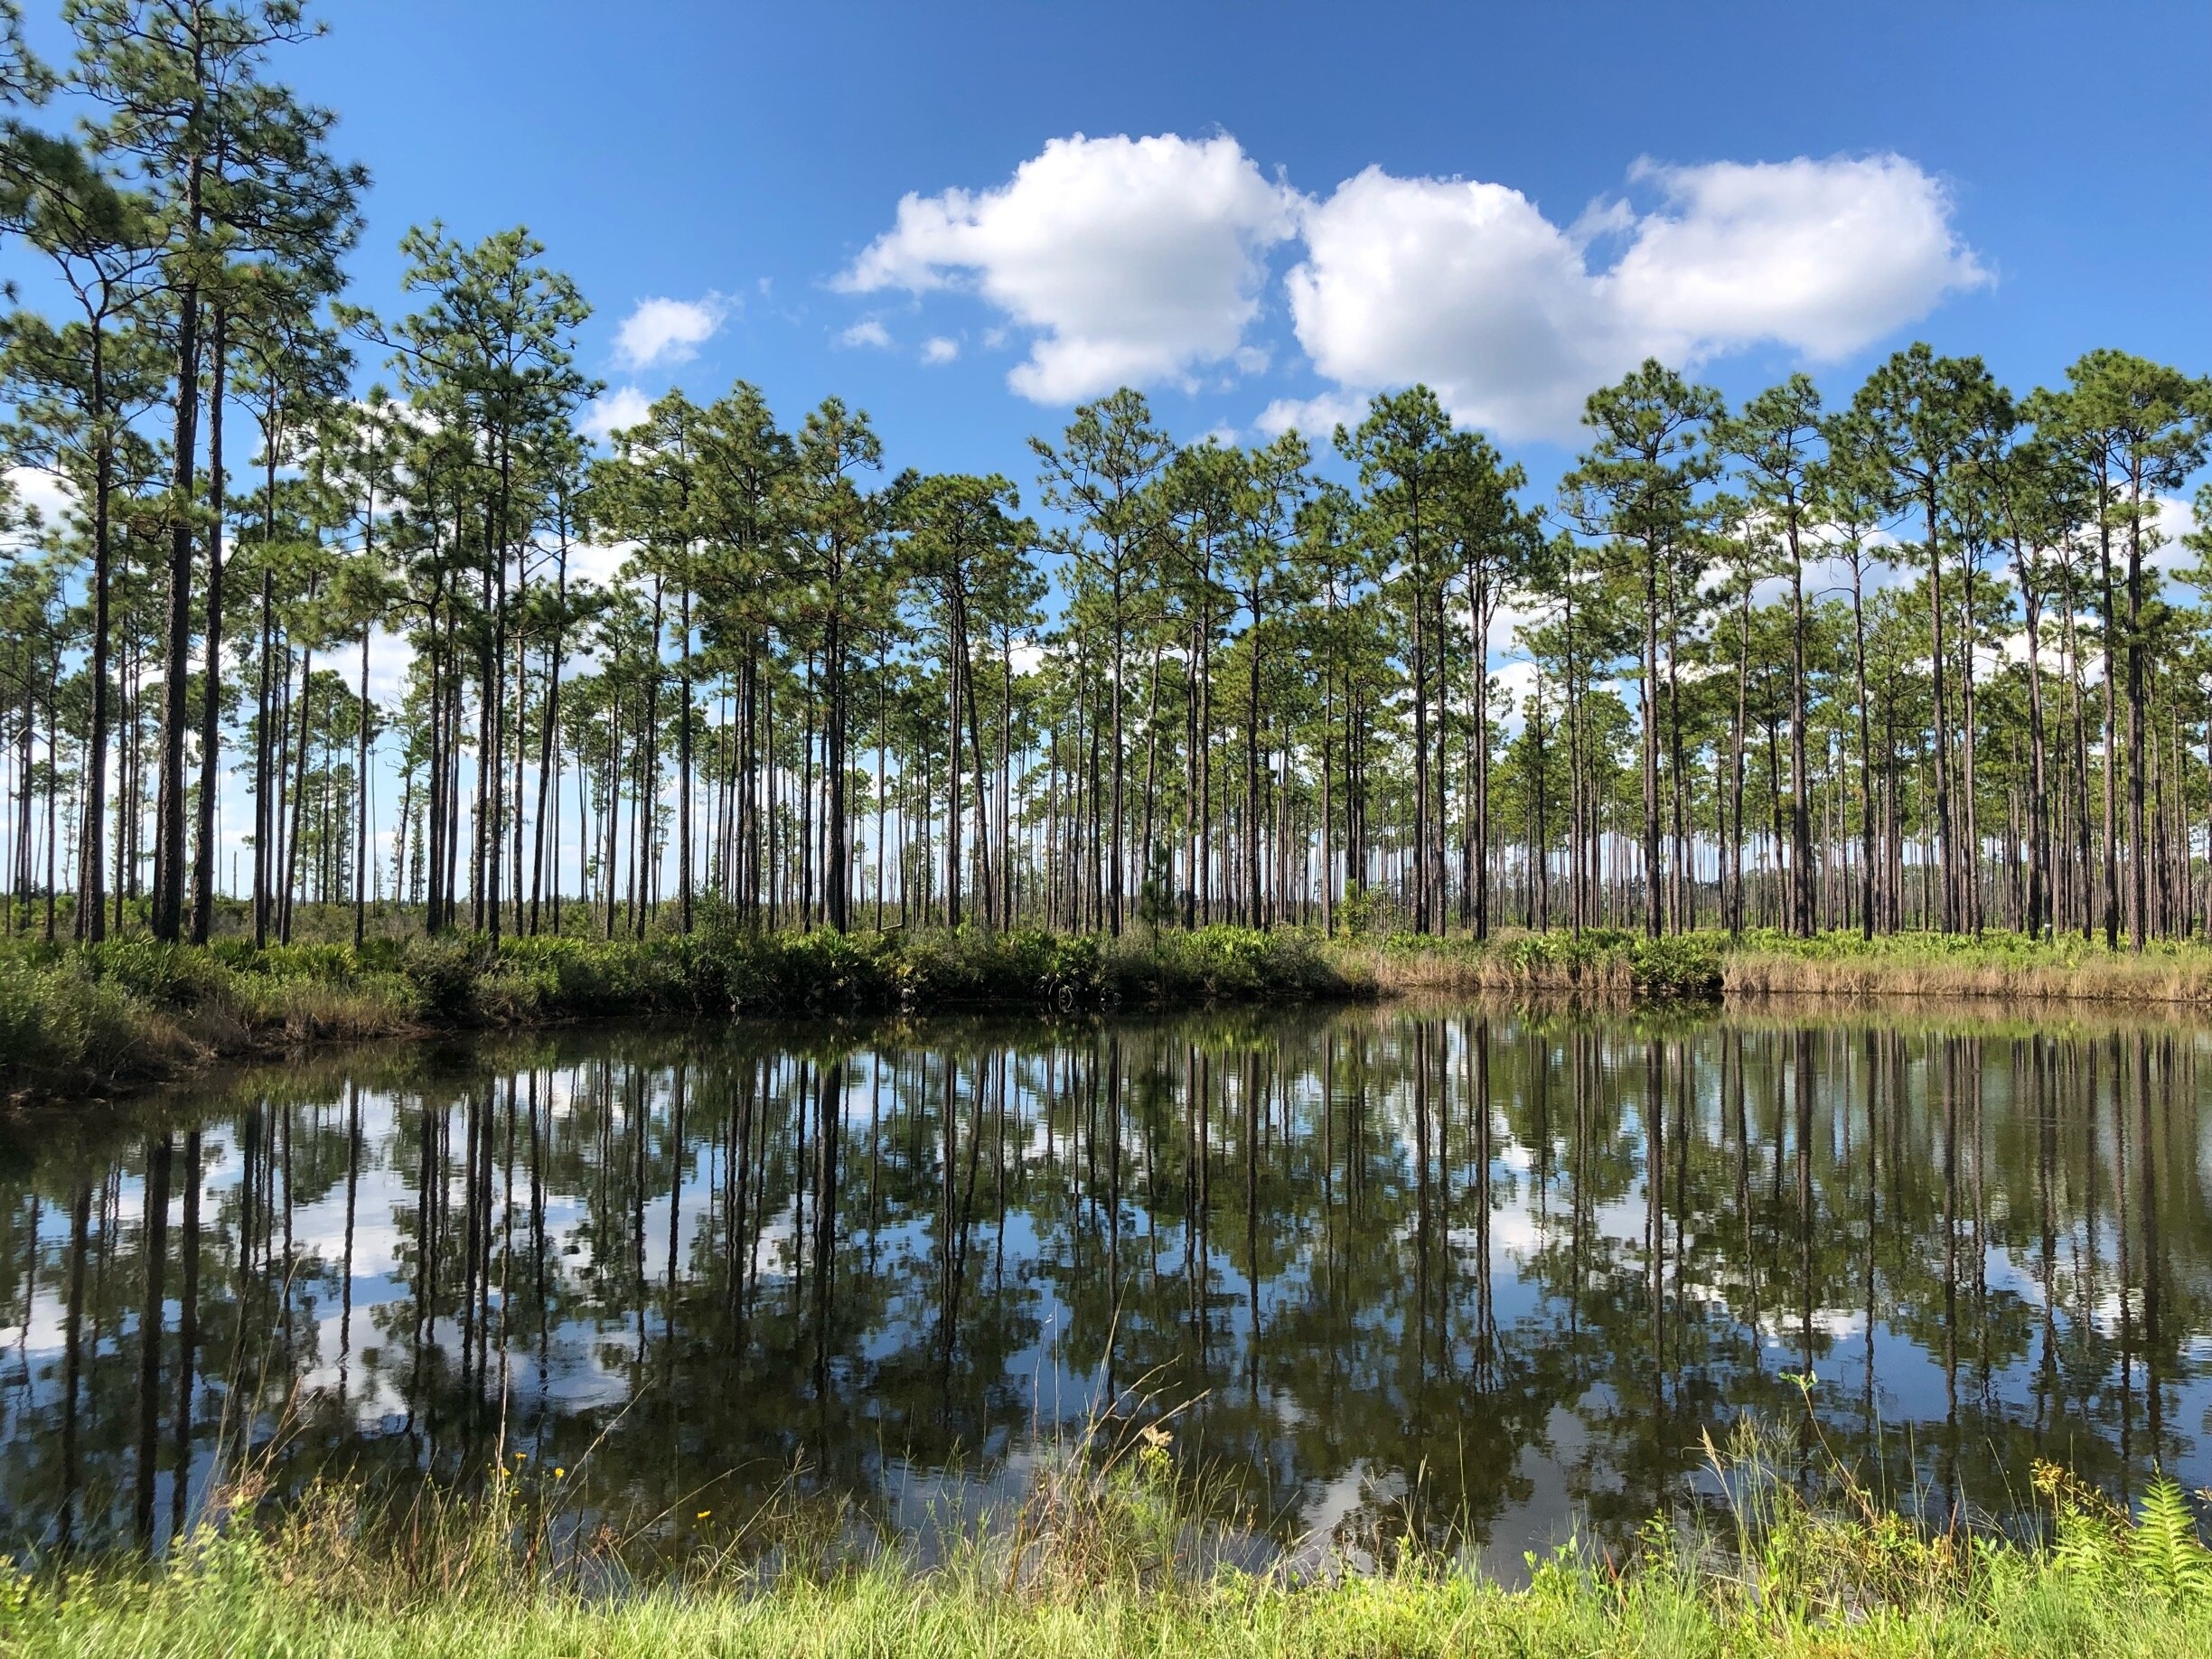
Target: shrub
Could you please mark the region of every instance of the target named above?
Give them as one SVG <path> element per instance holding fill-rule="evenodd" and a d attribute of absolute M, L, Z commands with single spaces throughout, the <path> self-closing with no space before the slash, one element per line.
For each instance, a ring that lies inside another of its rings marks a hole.
<path fill-rule="evenodd" d="M 1641 940 L 1629 946 L 1628 954 L 1635 986 L 1639 995 L 1654 999 L 1717 999 L 1722 989 L 1722 970 L 1719 951 L 1711 941 L 1697 935 L 1679 935 Z"/>
<path fill-rule="evenodd" d="M 135 1080 L 158 1075 L 190 1057 L 194 1048 L 176 1026 L 137 998 L 117 978 L 98 976 L 82 961 L 41 969 L 15 961 L 0 964 L 0 1076 L 12 1090 Z"/>
<path fill-rule="evenodd" d="M 85 948 L 79 960 L 92 977 L 114 984 L 130 997 L 162 1008 L 180 1011 L 202 1006 L 220 996 L 228 986 L 231 972 L 211 951 L 188 945 L 163 943 L 143 936 L 108 940 Z"/>
<path fill-rule="evenodd" d="M 473 1017 L 475 1010 L 475 988 L 480 970 L 477 949 L 473 943 L 445 938 L 410 941 L 401 958 L 401 970 L 414 994 L 416 1008 L 422 1017 L 454 1024 Z"/>

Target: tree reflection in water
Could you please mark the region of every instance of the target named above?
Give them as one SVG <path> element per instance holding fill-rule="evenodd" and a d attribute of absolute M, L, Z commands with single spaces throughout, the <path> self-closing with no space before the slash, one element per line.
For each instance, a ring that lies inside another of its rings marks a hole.
<path fill-rule="evenodd" d="M 981 1481 L 1106 1398 L 1141 1416 L 1186 1403 L 1176 1450 L 1278 1537 L 1389 1522 L 1467 1538 L 1505 1561 L 1581 1526 L 1609 1540 L 1693 1490 L 1699 1433 L 1747 1410 L 1799 1419 L 1804 1372 L 1824 1439 L 1903 1501 L 2002 1512 L 2040 1454 L 2126 1494 L 2157 1466 L 2198 1484 L 2212 1476 L 2194 1429 L 2212 1403 L 2212 1221 L 2198 1067 L 2209 1034 L 2181 1024 L 2019 1026 L 1942 1017 L 1627 1017 L 1468 1007 L 1083 1022 L 572 1031 L 459 1047 L 386 1050 L 243 1073 L 128 1108 L 17 1119 L 0 1137 L 0 1489 L 12 1546 L 162 1541 L 190 1521 L 217 1470 L 250 1439 L 285 1487 L 323 1472 L 473 1481 L 504 1448 L 589 1474 L 595 1499 L 638 1514 L 741 1512 L 788 1475 L 885 1506 L 953 1471 Z"/>

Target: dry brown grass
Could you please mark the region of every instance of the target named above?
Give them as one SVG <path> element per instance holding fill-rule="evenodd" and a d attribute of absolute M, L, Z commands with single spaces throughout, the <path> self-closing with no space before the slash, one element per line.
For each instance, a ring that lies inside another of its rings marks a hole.
<path fill-rule="evenodd" d="M 1505 932 L 1485 942 L 1467 939 L 1337 941 L 1326 947 L 1335 961 L 1373 982 L 1382 995 L 1457 994 L 1610 1003 L 1700 992 L 1699 968 L 1707 975 L 1701 991 L 1735 1000 L 1813 997 L 1836 1000 L 1907 998 L 1964 1003 L 2081 1004 L 2186 1008 L 2212 1005 L 2212 948 L 2201 942 L 2155 942 L 2140 954 L 2069 937 L 2044 942 L 1994 932 L 1980 937 L 1899 935 L 1862 942 L 1853 933 L 1801 940 L 1761 932 L 1734 941 L 1714 931 L 1654 942 L 1618 932 L 1589 932 L 1579 938 L 1558 931 L 1546 934 Z"/>
<path fill-rule="evenodd" d="M 1497 996 L 1548 995 L 1609 1000 L 1632 997 L 1636 989 L 1633 969 L 1626 956 L 1607 956 L 1581 962 L 1514 959 L 1491 953 L 1455 950 L 1393 950 L 1355 945 L 1337 947 L 1336 953 L 1346 970 L 1369 981 L 1384 996 L 1452 992 Z"/>
<path fill-rule="evenodd" d="M 2131 956 L 2103 953 L 2075 961 L 1916 960 L 1897 956 L 1814 958 L 1748 951 L 1723 959 L 1724 994 L 1731 998 L 1776 996 L 1853 998 L 1901 998 L 2001 1001 L 2198 1005 L 2212 1003 L 2212 954 Z"/>

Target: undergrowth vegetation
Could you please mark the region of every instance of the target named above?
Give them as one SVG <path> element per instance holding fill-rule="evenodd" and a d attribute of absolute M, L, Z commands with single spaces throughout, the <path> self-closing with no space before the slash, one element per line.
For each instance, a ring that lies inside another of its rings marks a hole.
<path fill-rule="evenodd" d="M 1567 994 L 1654 1001 L 1712 998 L 1722 991 L 1722 936 L 1693 933 L 1649 938 L 1622 929 L 1589 929 L 1579 932 L 1505 933 L 1484 942 L 1467 938 L 1439 940 L 1409 933 L 1390 933 L 1375 947 L 1377 978 L 1388 988 Z"/>
<path fill-rule="evenodd" d="M 171 1076 L 202 1059 L 324 1041 L 614 1016 L 725 1017 L 746 1014 L 852 1014 L 988 1008 L 1072 1011 L 1200 1006 L 1261 998 L 1352 998 L 1372 993 L 1373 982 L 1303 932 L 1212 927 L 1191 932 L 1146 932 L 1117 940 L 1026 932 L 761 934 L 716 926 L 694 934 L 606 941 L 568 936 L 474 940 L 371 939 L 363 944 L 166 946 L 139 936 L 84 947 L 19 942 L 0 957 L 0 1093 L 89 1092 Z"/>
<path fill-rule="evenodd" d="M 1977 935 L 1914 933 L 1863 938 L 1850 930 L 1799 937 L 1774 930 L 1749 930 L 1733 937 L 1717 929 L 1652 938 L 1623 929 L 1503 933 L 1487 941 L 1394 933 L 1337 948 L 1340 958 L 1364 955 L 1382 988 L 1598 998 L 1650 1002 L 1766 995 L 1950 997 L 2151 1003 L 2212 1003 L 2212 946 L 2199 941 L 2150 941 L 2142 951 L 2116 951 L 2071 933 L 2045 940 L 1992 929 Z"/>
<path fill-rule="evenodd" d="M 1878 935 L 1697 933 L 1654 939 L 1619 929 L 1503 933 L 1487 941 L 1389 933 L 1329 940 L 1306 928 L 1137 929 L 1120 938 L 1025 931 L 754 933 L 717 922 L 695 933 L 608 940 L 567 935 L 484 940 L 371 937 L 361 947 L 324 942 L 256 948 L 238 939 L 194 948 L 130 937 L 86 947 L 19 940 L 0 947 L 0 1096 L 95 1092 L 173 1076 L 208 1058 L 385 1036 L 604 1017 L 865 1014 L 988 1008 L 1067 1012 L 1163 1009 L 1267 999 L 1346 999 L 1422 990 L 1651 1003 L 1709 1001 L 1726 995 L 1922 996 L 2181 1005 L 2212 1003 L 2212 946 L 2160 941 L 2141 953 L 2110 951 L 2073 935 L 2040 942 L 2012 933 Z"/>
<path fill-rule="evenodd" d="M 983 1518 L 928 1567 L 846 1504 L 783 1496 L 679 1561 L 652 1558 L 650 1538 L 590 1521 L 564 1470 L 532 1472 L 518 1457 L 466 1499 L 422 1495 L 390 1507 L 335 1486 L 269 1513 L 247 1481 L 210 1521 L 154 1566 L 120 1558 L 0 1570 L 0 1654 L 33 1656 L 359 1655 L 723 1654 L 1261 1655 L 1747 1655 L 2172 1656 L 2212 1651 L 2212 1563 L 2187 1494 L 2160 1480 L 2131 1514 L 2050 1465 L 2034 1469 L 2035 1512 L 2024 1533 L 1921 1526 L 1880 1507 L 1840 1467 L 1808 1472 L 1792 1438 L 1742 1427 L 1711 1456 L 1715 1504 L 1649 1524 L 1626 1553 L 1572 1541 L 1528 1557 L 1525 1584 L 1508 1589 L 1449 1551 L 1407 1539 L 1365 1572 L 1323 1540 L 1257 1567 L 1233 1565 L 1151 1425 L 1104 1454 L 1091 1447 L 1044 1457 L 1012 1513 Z"/>
<path fill-rule="evenodd" d="M 2142 951 L 2114 950 L 2072 932 L 2041 939 L 2013 932 L 1989 930 L 1978 934 L 1909 933 L 1863 939 L 1855 932 L 1828 932 L 1804 938 L 1760 929 L 1727 943 L 1723 969 L 1726 991 L 1743 994 L 1898 995 L 2139 1002 L 2212 1003 L 2212 948 L 2202 940 L 2148 940 Z"/>

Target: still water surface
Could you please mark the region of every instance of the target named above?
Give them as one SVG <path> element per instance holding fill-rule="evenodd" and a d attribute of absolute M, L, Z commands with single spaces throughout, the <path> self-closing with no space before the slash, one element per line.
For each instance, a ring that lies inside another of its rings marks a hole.
<path fill-rule="evenodd" d="M 1500 1564 L 1567 1535 L 1617 1539 L 1694 1482 L 1701 1434 L 1750 1411 L 1804 1429 L 1803 1376 L 1827 1441 L 1902 1500 L 2003 1514 L 2040 1454 L 2125 1493 L 2159 1468 L 2212 1484 L 2212 1140 L 2206 1132 L 2212 1028 L 1770 1014 L 1663 1017 L 1393 1007 L 1092 1023 L 992 1022 L 576 1030 L 474 1045 L 392 1048 L 239 1073 L 125 1108 L 36 1115 L 0 1126 L 0 1550 L 170 1537 L 248 1446 L 281 1489 L 319 1472 L 470 1478 L 506 1449 L 587 1486 L 595 1508 L 710 1532 L 784 1482 L 858 1496 L 895 1528 L 945 1499 L 1016 1479 L 1037 1445 L 1110 1410 L 1127 1426 L 1173 1413 L 1174 1450 L 1259 1537 L 1286 1542 L 1410 1525 L 1467 1541 Z"/>

